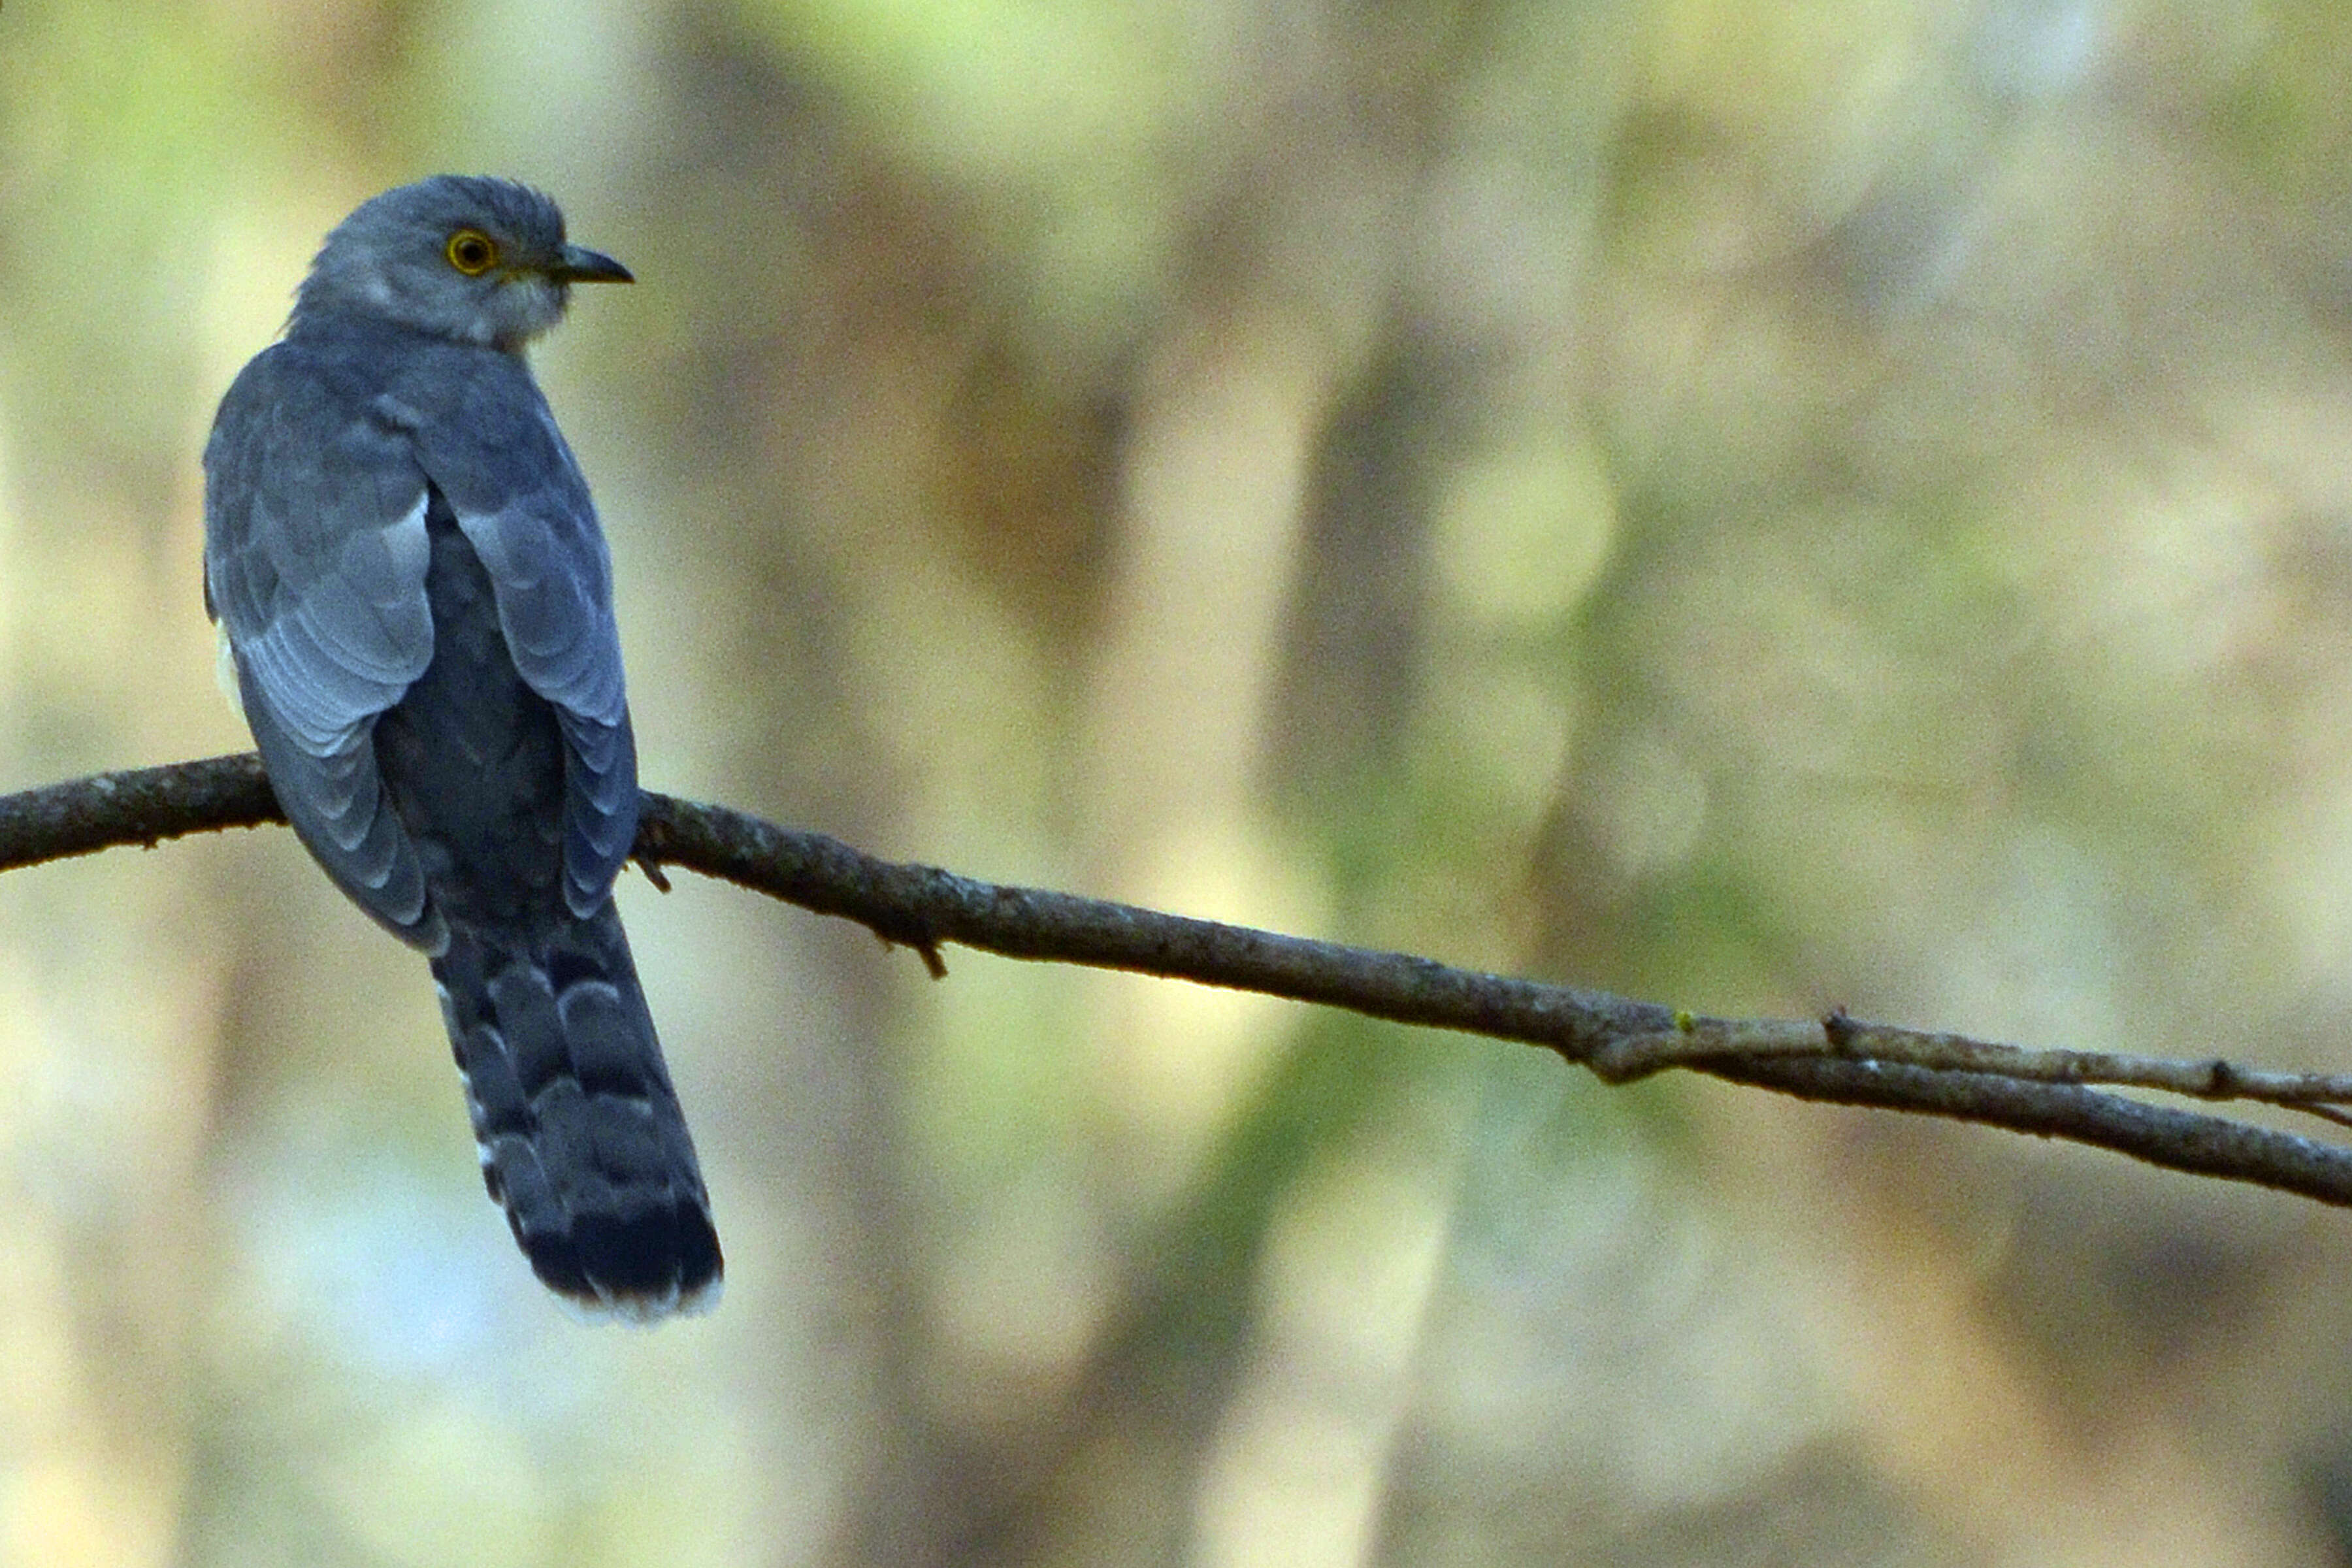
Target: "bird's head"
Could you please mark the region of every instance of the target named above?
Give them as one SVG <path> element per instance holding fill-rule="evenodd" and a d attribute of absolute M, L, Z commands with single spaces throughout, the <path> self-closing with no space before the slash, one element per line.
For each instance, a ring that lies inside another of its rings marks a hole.
<path fill-rule="evenodd" d="M 439 336 L 514 352 L 561 321 L 572 282 L 631 282 L 629 270 L 610 257 L 566 242 L 563 216 L 551 198 L 521 184 L 495 178 L 440 175 L 385 192 L 362 205 L 328 235 L 298 293 L 295 321 L 344 314 L 390 321 Z"/>

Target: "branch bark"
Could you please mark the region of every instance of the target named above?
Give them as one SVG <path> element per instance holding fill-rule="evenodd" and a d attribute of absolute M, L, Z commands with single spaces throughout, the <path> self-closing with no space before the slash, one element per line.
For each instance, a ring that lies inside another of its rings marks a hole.
<path fill-rule="evenodd" d="M 1049 891 L 990 884 L 929 867 L 883 861 L 821 834 L 788 829 L 738 812 L 646 792 L 635 850 L 652 877 L 675 864 L 872 930 L 886 942 L 913 947 L 940 976 L 940 945 L 950 942 L 1009 957 L 1118 969 L 1341 1007 L 1365 1016 L 1541 1046 L 1614 1083 L 1675 1067 L 1807 1099 L 1958 1119 L 2106 1148 L 2176 1170 L 2265 1185 L 2352 1207 L 2352 1150 L 2298 1134 L 2111 1092 L 2124 1087 L 2206 1100 L 2266 1102 L 2347 1122 L 2352 1076 L 2280 1073 L 2226 1062 L 2034 1050 L 1854 1019 L 1841 1012 L 1810 1021 L 1708 1018 L 1601 992 L 1454 968 L 1422 957 L 1325 942 Z M 0 798 L 0 870 L 204 831 L 282 823 L 257 757 L 248 753 L 95 776 Z"/>

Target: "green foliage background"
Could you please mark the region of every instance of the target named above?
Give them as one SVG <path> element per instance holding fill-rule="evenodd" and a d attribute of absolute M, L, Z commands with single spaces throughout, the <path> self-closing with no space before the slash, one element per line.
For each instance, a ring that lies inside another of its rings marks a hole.
<path fill-rule="evenodd" d="M 16 0 L 0 13 L 0 787 L 239 747 L 199 605 L 200 448 L 219 391 L 275 330 L 318 237 L 366 195 L 442 168 L 530 178 L 642 281 L 585 295 L 538 361 L 613 536 L 646 781 L 939 864 L 1743 1013 L 1856 1012 L 2034 1043 L 2343 1068 L 2352 1026 L 2352 21 L 2321 0 L 1820 0 L 1763 7 L 1718 0 Z M 2352 1234 L 2336 1213 L 2003 1137 L 1676 1081 L 1605 1092 L 1539 1054 L 1175 986 L 955 954 L 943 985 L 865 936 L 701 882 L 622 893 L 730 1250 L 719 1312 L 649 1336 L 577 1328 L 536 1290 L 480 1193 L 427 979 L 271 832 L 42 868 L 0 879 L 0 1556 L 29 1563 L 2336 1563 L 2352 1560 Z"/>

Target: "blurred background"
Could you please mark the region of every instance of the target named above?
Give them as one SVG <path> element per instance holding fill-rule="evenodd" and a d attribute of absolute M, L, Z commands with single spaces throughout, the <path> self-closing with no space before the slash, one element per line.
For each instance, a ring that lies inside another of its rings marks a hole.
<path fill-rule="evenodd" d="M 614 552 L 646 780 L 912 859 L 1740 1014 L 1857 1013 L 2028 1043 L 2352 1068 L 2352 17 L 2336 0 L 15 0 L 0 15 L 0 789 L 240 748 L 199 605 L 200 449 L 219 393 L 273 333 L 323 231 L 376 190 L 443 169 L 528 178 L 641 282 L 585 294 L 536 363 L 596 489 Z M 729 1247 L 720 1310 L 651 1334 L 577 1327 L 535 1286 L 482 1189 L 425 966 L 345 906 L 280 830 L 126 851 L 0 878 L 0 1562 L 19 1564 L 2326 1564 L 2352 1563 L 2352 1223 L 2322 1207 L 2008 1136 L 1673 1079 L 1611 1092 L 1539 1052 L 1170 984 L 951 952 L 945 984 L 865 933 L 690 877 L 620 892 Z"/>

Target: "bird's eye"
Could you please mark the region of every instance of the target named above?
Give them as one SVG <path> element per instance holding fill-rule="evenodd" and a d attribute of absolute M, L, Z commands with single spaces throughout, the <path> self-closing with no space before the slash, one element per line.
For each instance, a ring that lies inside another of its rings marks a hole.
<path fill-rule="evenodd" d="M 447 261 L 456 270 L 468 277 L 479 276 L 497 264 L 499 253 L 496 242 L 477 229 L 465 228 L 455 232 L 448 240 L 445 251 Z"/>

